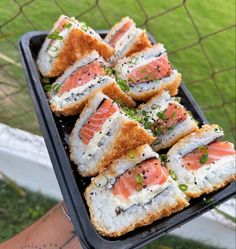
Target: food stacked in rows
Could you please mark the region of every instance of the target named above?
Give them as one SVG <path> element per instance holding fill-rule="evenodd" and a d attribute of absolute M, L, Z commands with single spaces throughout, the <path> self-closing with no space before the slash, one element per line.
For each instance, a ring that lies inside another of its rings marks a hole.
<path fill-rule="evenodd" d="M 160 218 L 168 216 L 188 206 L 190 199 L 216 190 L 223 187 L 235 179 L 235 152 L 233 144 L 220 139 L 223 135 L 222 129 L 217 125 L 204 124 L 200 129 L 191 114 L 181 103 L 180 99 L 176 96 L 181 80 L 181 74 L 170 64 L 165 47 L 160 43 L 152 45 L 145 31 L 136 27 L 134 21 L 128 17 L 122 19 L 119 23 L 115 24 L 103 39 L 92 29 L 83 22 L 65 16 L 61 16 L 47 37 L 39 53 L 37 62 L 40 72 L 44 77 L 53 78 L 57 77 L 54 83 L 47 90 L 51 109 L 57 115 L 69 116 L 80 115 L 70 136 L 70 158 L 77 166 L 79 174 L 84 177 L 93 177 L 85 192 L 85 197 L 90 212 L 91 222 L 101 235 L 112 237 L 120 236 L 141 226 L 147 225 Z M 165 148 L 166 154 L 161 154 Z"/>

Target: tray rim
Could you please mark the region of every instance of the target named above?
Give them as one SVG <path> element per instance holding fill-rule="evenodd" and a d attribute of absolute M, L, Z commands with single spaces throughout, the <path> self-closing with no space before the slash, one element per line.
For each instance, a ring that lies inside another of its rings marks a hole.
<path fill-rule="evenodd" d="M 31 31 L 22 36 L 19 41 L 19 46 L 20 54 L 30 93 L 41 129 L 43 134 L 50 157 L 53 162 L 53 167 L 64 199 L 77 234 L 80 239 L 81 243 L 84 248 L 112 248 L 133 248 L 137 248 L 156 239 L 165 232 L 168 232 L 194 218 L 209 210 L 217 204 L 226 200 L 235 194 L 236 185 L 235 182 L 220 190 L 220 192 L 215 194 L 216 200 L 210 204 L 202 207 L 201 212 L 195 212 L 191 214 L 191 210 L 185 209 L 177 214 L 187 213 L 190 212 L 185 219 L 181 219 L 176 223 L 170 225 L 168 229 L 161 229 L 166 231 L 163 231 L 158 234 L 154 232 L 144 238 L 144 237 L 134 243 L 130 243 L 130 237 L 122 241 L 118 238 L 114 241 L 105 239 L 105 238 L 99 235 L 91 223 L 84 203 L 75 181 L 75 178 L 72 172 L 70 163 L 64 148 L 50 109 L 44 92 L 41 83 L 36 65 L 30 49 L 30 43 L 31 39 L 37 36 L 47 35 L 48 31 Z M 191 101 L 191 103 L 204 124 L 208 122 L 205 116 L 185 85 L 181 83 L 181 88 Z M 85 216 L 89 219 L 89 222 L 85 228 L 81 218 Z M 99 239 L 94 241 L 94 236 L 87 236 L 89 232 L 94 232 Z M 107 30 L 98 30 L 97 32 L 101 34 L 106 34 Z M 85 231 L 90 225 L 90 231 Z M 151 39 L 155 42 L 155 39 L 150 35 Z M 78 203 L 83 202 L 83 207 Z M 70 184 L 67 183 L 68 179 L 70 179 Z M 135 235 L 132 240 L 139 236 Z M 222 197 L 218 197 L 218 195 L 223 195 Z M 71 178 L 73 179 L 71 183 Z"/>

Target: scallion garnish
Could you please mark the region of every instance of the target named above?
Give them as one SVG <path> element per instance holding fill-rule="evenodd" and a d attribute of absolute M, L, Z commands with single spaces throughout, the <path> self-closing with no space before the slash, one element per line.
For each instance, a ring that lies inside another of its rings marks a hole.
<path fill-rule="evenodd" d="M 137 58 L 133 56 L 131 59 L 131 63 L 134 64 L 137 62 Z"/>
<path fill-rule="evenodd" d="M 137 115 L 137 111 L 135 109 L 124 106 L 122 106 L 122 108 L 123 112 L 129 116 L 131 118 L 138 122 L 142 121 L 141 120 L 141 118 Z"/>
<path fill-rule="evenodd" d="M 201 155 L 200 160 L 199 158 L 199 162 L 202 164 L 205 164 L 208 160 L 208 148 L 205 146 L 201 146 L 197 149 L 200 151 Z"/>
<path fill-rule="evenodd" d="M 188 186 L 185 184 L 179 184 L 179 189 L 184 192 L 188 189 Z"/>
<path fill-rule="evenodd" d="M 165 112 L 164 111 L 162 112 L 158 112 L 156 115 L 161 119 L 164 121 L 166 120 Z"/>
<path fill-rule="evenodd" d="M 130 159 L 135 159 L 135 152 L 133 150 L 129 150 L 127 153 L 127 157 Z"/>
<path fill-rule="evenodd" d="M 63 26 L 63 28 L 65 28 L 69 29 L 72 25 L 72 23 L 65 23 Z"/>
<path fill-rule="evenodd" d="M 52 33 L 47 36 L 49 39 L 56 40 L 63 40 L 63 36 L 61 36 L 59 35 L 60 31 L 57 29 L 55 29 Z"/>
<path fill-rule="evenodd" d="M 43 77 L 42 80 L 43 84 L 49 84 L 50 83 L 50 79 L 48 78 Z"/>
<path fill-rule="evenodd" d="M 85 22 L 80 22 L 80 26 L 81 28 L 84 32 L 88 31 L 89 27 L 88 26 Z"/>
<path fill-rule="evenodd" d="M 174 170 L 170 170 L 169 173 L 173 180 L 177 180 L 177 176 Z"/>
<path fill-rule="evenodd" d="M 53 84 L 52 86 L 52 90 L 56 93 L 58 92 L 61 86 L 62 85 L 55 83 L 57 84 Z"/>
<path fill-rule="evenodd" d="M 160 156 L 161 162 L 166 163 L 167 159 L 167 155 L 165 154 L 160 154 Z"/>
<path fill-rule="evenodd" d="M 93 181 L 94 185 L 98 188 L 102 188 L 108 185 L 108 180 L 107 176 L 103 175 L 102 174 L 102 179 L 101 176 L 97 183 L 95 180 Z"/>
<path fill-rule="evenodd" d="M 138 184 L 142 184 L 143 182 L 143 178 L 142 174 L 138 174 L 136 177 L 136 181 Z"/>
<path fill-rule="evenodd" d="M 104 70 L 106 74 L 106 75 L 111 76 L 113 75 L 113 73 L 112 69 L 106 66 L 104 66 Z"/>
<path fill-rule="evenodd" d="M 154 110 L 158 108 L 157 104 L 153 104 L 151 107 L 152 110 Z"/>
<path fill-rule="evenodd" d="M 51 85 L 49 84 L 45 84 L 43 87 L 46 92 L 52 91 L 51 90 Z"/>
<path fill-rule="evenodd" d="M 50 46 L 50 50 L 54 52 L 58 51 L 59 49 L 59 47 L 55 46 L 51 45 L 53 46 Z"/>
<path fill-rule="evenodd" d="M 117 82 L 120 87 L 122 91 L 127 92 L 129 91 L 129 87 L 126 81 L 124 80 L 119 79 L 118 81 L 117 79 Z"/>
<path fill-rule="evenodd" d="M 143 116 L 146 116 L 147 114 L 148 113 L 144 110 L 141 111 L 143 112 L 141 112 Z"/>

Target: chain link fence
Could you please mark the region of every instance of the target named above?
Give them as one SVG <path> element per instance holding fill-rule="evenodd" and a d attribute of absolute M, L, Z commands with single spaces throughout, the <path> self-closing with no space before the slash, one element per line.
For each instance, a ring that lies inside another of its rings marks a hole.
<path fill-rule="evenodd" d="M 65 14 L 86 22 L 95 29 L 108 29 L 123 16 L 129 15 L 135 20 L 138 26 L 145 29 L 166 46 L 172 63 L 183 75 L 183 79 L 193 95 L 200 105 L 210 122 L 219 124 L 224 128 L 227 139 L 234 141 L 235 137 L 235 4 L 234 0 L 223 1 L 219 0 L 198 1 L 194 0 L 115 0 L 111 1 L 107 0 L 96 1 L 92 0 L 77 1 L 41 0 L 1 0 L 0 5 L 0 122 L 35 133 L 40 134 L 38 124 L 28 92 L 18 53 L 17 42 L 20 36 L 31 30 L 45 30 L 50 28 L 61 13 Z"/>

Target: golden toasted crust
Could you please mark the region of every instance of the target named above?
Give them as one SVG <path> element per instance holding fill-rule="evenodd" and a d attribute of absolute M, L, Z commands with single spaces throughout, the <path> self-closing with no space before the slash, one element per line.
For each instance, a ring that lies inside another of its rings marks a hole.
<path fill-rule="evenodd" d="M 208 194 L 219 189 L 224 187 L 235 180 L 236 180 L 236 173 L 235 175 L 231 175 L 226 179 L 222 182 L 218 184 L 211 185 L 211 186 L 199 191 L 195 192 L 186 191 L 185 194 L 190 197 L 195 198 L 196 198 L 202 195 L 203 194 Z"/>
<path fill-rule="evenodd" d="M 94 37 L 79 29 L 72 29 L 67 38 L 65 39 L 63 47 L 58 57 L 55 61 L 50 71 L 47 75 L 47 77 L 55 77 L 60 75 L 64 72 L 67 67 L 71 65 L 80 57 L 92 51 L 92 50 L 96 50 L 103 58 L 108 59 L 114 52 L 113 47 L 112 49 L 109 45 L 102 41 Z"/>
<path fill-rule="evenodd" d="M 135 228 L 148 225 L 161 218 L 166 217 L 172 214 L 181 210 L 185 207 L 188 206 L 188 202 L 185 200 L 180 198 L 175 201 L 177 202 L 173 205 L 166 206 L 166 207 L 159 211 L 153 212 L 149 212 L 145 218 L 141 220 L 138 220 L 137 222 L 130 225 L 129 226 L 115 232 L 111 232 L 107 230 L 100 226 L 100 224 L 96 221 L 96 217 L 93 210 L 91 200 L 90 202 L 89 193 L 90 193 L 92 188 L 91 183 L 90 185 L 86 190 L 84 195 L 88 205 L 90 214 L 91 222 L 95 227 L 98 232 L 103 236 L 113 237 L 117 237 L 127 233 L 128 232 L 133 231 Z"/>
<path fill-rule="evenodd" d="M 114 100 L 118 100 L 129 107 L 134 107 L 136 106 L 136 102 L 130 97 L 121 90 L 119 86 L 114 82 L 114 83 L 108 86 L 103 89 L 103 93 L 107 95 Z"/>
<path fill-rule="evenodd" d="M 151 47 L 152 45 L 145 31 L 141 31 L 143 32 L 140 34 L 135 42 L 131 48 L 126 52 L 125 56 L 128 56 L 132 55 L 132 54 L 143 50 L 143 49 Z"/>
<path fill-rule="evenodd" d="M 154 89 L 150 91 L 136 94 L 137 93 L 129 92 L 128 91 L 128 95 L 134 99 L 134 100 L 145 101 L 146 101 L 153 96 L 160 93 L 163 90 L 169 91 L 169 92 L 171 96 L 175 96 L 178 92 L 178 88 L 181 82 L 181 75 L 179 72 L 174 80 L 167 83 L 165 83 L 157 89 Z"/>
<path fill-rule="evenodd" d="M 124 122 L 121 129 L 117 135 L 114 139 L 115 142 L 110 149 L 108 153 L 104 155 L 104 159 L 100 161 L 99 168 L 99 172 L 103 172 L 106 167 L 108 167 L 112 160 L 116 159 L 123 155 L 126 151 L 137 148 L 139 146 L 146 144 L 150 144 L 156 139 L 151 135 L 135 121 L 130 120 Z"/>
<path fill-rule="evenodd" d="M 88 100 L 89 97 L 99 91 L 101 91 L 105 94 L 109 96 L 111 98 L 115 100 L 119 100 L 126 105 L 130 107 L 135 107 L 136 103 L 120 89 L 118 85 L 114 82 L 110 83 L 112 84 L 105 85 L 100 88 L 97 89 L 92 91 L 90 95 L 87 96 L 84 100 L 71 103 L 62 108 L 59 109 L 55 104 L 51 104 L 50 106 L 52 111 L 57 114 L 59 115 L 68 116 L 72 116 L 80 113 L 83 109 Z"/>

